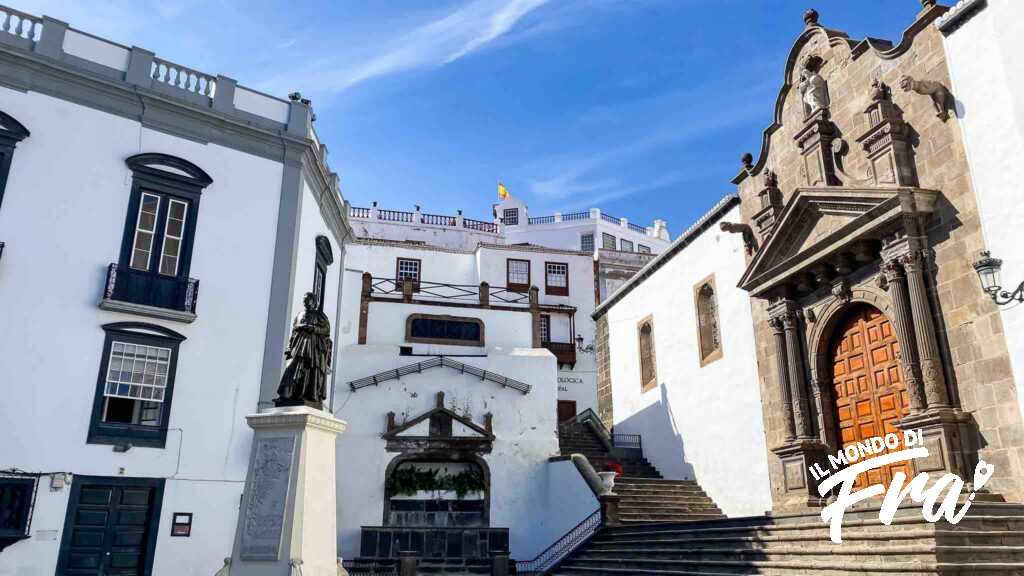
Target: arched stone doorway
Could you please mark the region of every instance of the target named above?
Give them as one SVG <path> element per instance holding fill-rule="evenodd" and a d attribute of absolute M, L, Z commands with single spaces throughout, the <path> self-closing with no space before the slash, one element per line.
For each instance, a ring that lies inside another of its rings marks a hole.
<path fill-rule="evenodd" d="M 485 461 L 475 454 L 455 453 L 442 454 L 429 453 L 400 455 L 393 459 L 386 470 L 384 508 L 384 526 L 449 528 L 460 527 L 489 527 L 490 495 L 490 471 Z"/>
<path fill-rule="evenodd" d="M 851 306 L 836 323 L 829 349 L 829 365 L 832 371 L 836 425 L 840 448 L 866 441 L 873 437 L 899 431 L 898 422 L 909 413 L 910 404 L 903 374 L 899 362 L 899 347 L 896 334 L 890 321 L 881 311 L 870 305 L 861 303 Z M 857 478 L 855 488 L 860 489 L 873 484 L 889 485 L 895 472 L 902 471 L 909 477 L 914 475 L 906 461 L 887 467 L 868 471 Z"/>

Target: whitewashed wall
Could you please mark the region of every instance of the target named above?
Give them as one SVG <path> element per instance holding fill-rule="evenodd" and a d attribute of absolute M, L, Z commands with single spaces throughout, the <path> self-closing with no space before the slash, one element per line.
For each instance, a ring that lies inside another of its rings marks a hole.
<path fill-rule="evenodd" d="M 771 507 L 768 472 L 749 298 L 736 285 L 745 267 L 741 235 L 724 233 L 714 225 L 607 310 L 615 432 L 642 434 L 644 454 L 667 478 L 695 479 L 728 516 L 760 515 Z M 715 277 L 723 358 L 701 367 L 693 287 L 713 273 Z M 644 393 L 641 388 L 637 324 L 648 315 L 653 315 L 658 386 Z M 740 222 L 738 205 L 724 215 L 723 220 Z"/>
<path fill-rule="evenodd" d="M 953 92 L 971 171 L 970 177 L 978 200 L 981 224 L 986 243 L 993 256 L 1003 259 L 1002 282 L 1011 292 L 1024 278 L 1024 253 L 1020 248 L 1020 227 L 1024 219 L 1024 205 L 1021 201 L 1021 184 L 1024 180 L 1024 164 L 1019 160 L 1024 147 L 1024 100 L 1020 97 L 1024 89 L 1024 20 L 1021 16 L 1021 4 L 1015 0 L 988 0 L 987 6 L 972 16 L 945 40 Z M 1014 379 L 1018 384 L 1018 401 L 1024 414 L 1024 391 L 1020 391 L 1020 383 L 1024 382 L 1024 306 L 1017 305 L 1003 309 L 1001 330 L 1007 341 Z"/>
<path fill-rule="evenodd" d="M 400 222 L 393 222 L 352 219 L 350 222 L 357 237 L 389 240 L 405 240 L 420 241 L 435 246 L 459 250 L 471 250 L 481 243 L 502 243 L 503 239 L 499 234 L 473 230 L 465 228 L 444 227 Z"/>
<path fill-rule="evenodd" d="M 469 364 L 534 385 L 528 394 L 443 367 L 353 392 L 339 386 L 335 407 L 336 416 L 348 422 L 348 430 L 337 439 L 339 552 L 345 559 L 358 556 L 360 527 L 382 525 L 385 470 L 396 454 L 385 451 L 386 413 L 393 411 L 399 424 L 434 408 L 436 392 L 445 391 L 446 406 L 464 415 L 467 409 L 474 422 L 483 425 L 485 413 L 493 413 L 493 431 L 496 437 L 491 454 L 483 455 L 491 474 L 490 526 L 512 528 L 510 535 L 511 554 L 518 558 L 532 557 L 562 533 L 562 523 L 538 504 L 548 499 L 548 458 L 558 453 L 555 416 L 555 389 L 542 383 L 551 381 L 555 372 L 555 360 L 546 350 L 514 349 L 503 352 L 491 351 L 487 357 L 460 359 Z M 405 365 L 413 359 L 398 356 L 398 345 L 352 345 L 344 349 L 339 381 L 346 382 Z"/>
<path fill-rule="evenodd" d="M 32 472 L 62 471 L 87 475 L 167 478 L 153 573 L 210 575 L 230 551 L 251 436 L 242 417 L 256 408 L 282 170 L 280 164 L 212 144 L 204 145 L 141 128 L 138 123 L 35 93 L 23 93 L 0 88 L 2 108 L 29 128 L 32 135 L 17 146 L 0 214 L 0 239 L 8 243 L 0 265 L 0 375 L 6 395 L 0 406 L 0 469 L 15 467 Z M 99 310 L 107 265 L 118 259 L 132 179 L 123 159 L 141 152 L 162 152 L 190 160 L 213 176 L 213 183 L 203 192 L 190 274 L 201 281 L 196 322 L 185 324 Z M 170 328 L 187 336 L 181 347 L 165 449 L 135 447 L 120 455 L 108 445 L 85 444 L 105 335 L 100 325 L 121 321 L 142 321 Z M 3 551 L 0 574 L 24 576 L 53 574 L 69 490 L 51 492 L 44 477 L 31 526 L 32 538 Z M 192 538 L 169 538 L 171 512 L 195 512 Z"/>

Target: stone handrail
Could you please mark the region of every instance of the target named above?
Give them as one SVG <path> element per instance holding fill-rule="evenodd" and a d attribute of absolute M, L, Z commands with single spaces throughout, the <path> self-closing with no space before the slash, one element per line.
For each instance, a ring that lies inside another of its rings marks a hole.
<path fill-rule="evenodd" d="M 42 19 L 6 6 L 0 5 L 0 30 L 6 33 L 34 42 L 40 38 L 43 26 Z"/>
<path fill-rule="evenodd" d="M 183 91 L 212 98 L 216 91 L 216 78 L 212 76 L 169 61 L 154 57 L 153 60 L 151 76 L 154 81 L 175 87 Z"/>
<path fill-rule="evenodd" d="M 593 494 L 599 499 L 603 496 L 613 494 L 612 489 L 605 485 L 585 455 L 577 453 L 570 455 L 570 459 L 588 485 Z"/>

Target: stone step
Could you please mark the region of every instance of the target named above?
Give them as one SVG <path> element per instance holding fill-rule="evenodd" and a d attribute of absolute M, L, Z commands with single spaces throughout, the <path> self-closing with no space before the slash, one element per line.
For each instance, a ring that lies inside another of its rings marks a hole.
<path fill-rule="evenodd" d="M 967 576 L 1011 575 L 1018 574 L 1024 569 L 1024 563 L 982 563 L 968 562 L 964 563 L 932 562 L 899 565 L 875 561 L 860 561 L 844 565 L 794 561 L 744 561 L 688 562 L 680 561 L 669 564 L 655 562 L 652 567 L 647 565 L 635 566 L 629 560 L 615 561 L 604 560 L 596 561 L 573 561 L 565 563 L 552 574 L 563 575 L 614 576 L 633 575 L 710 576 L 772 574 L 780 576 L 854 574 L 882 573 L 887 574 L 906 574 L 916 576 L 936 574 L 961 574 Z"/>
<path fill-rule="evenodd" d="M 621 503 L 627 503 L 638 506 L 673 505 L 677 504 L 682 505 L 693 503 L 712 503 L 711 499 L 702 494 L 664 494 L 660 495 L 638 494 L 625 494 L 615 491 L 621 498 Z"/>
<path fill-rule="evenodd" d="M 889 556 L 891 562 L 926 562 L 937 554 L 945 562 L 995 561 L 1017 563 L 1024 563 L 1024 546 L 963 546 L 935 545 L 931 543 L 906 544 L 882 547 L 872 545 L 844 543 L 840 546 L 827 541 L 813 544 L 779 546 L 763 549 L 740 548 L 728 546 L 713 548 L 687 548 L 640 546 L 629 548 L 607 549 L 603 546 L 591 546 L 574 558 L 579 559 L 607 559 L 616 558 L 646 561 L 693 560 L 728 560 L 733 559 L 778 561 L 814 557 L 838 563 L 860 561 L 866 556 Z"/>
<path fill-rule="evenodd" d="M 715 514 L 721 517 L 723 515 L 720 509 L 712 502 L 687 505 L 634 506 L 627 504 L 620 504 L 619 510 L 621 514 L 639 515 L 644 514 L 688 514 L 692 513 L 701 514 Z"/>
<path fill-rule="evenodd" d="M 654 523 L 677 522 L 686 522 L 711 519 L 724 518 L 725 516 L 719 512 L 689 512 L 663 511 L 655 513 L 643 512 L 645 513 L 633 513 L 626 511 L 621 511 L 619 517 L 620 521 L 624 523 Z"/>

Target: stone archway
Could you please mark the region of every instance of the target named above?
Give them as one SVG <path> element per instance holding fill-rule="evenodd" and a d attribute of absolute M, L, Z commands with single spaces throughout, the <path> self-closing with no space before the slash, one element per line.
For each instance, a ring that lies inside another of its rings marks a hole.
<path fill-rule="evenodd" d="M 397 455 L 389 464 L 385 473 L 383 522 L 384 526 L 419 527 L 489 527 L 490 498 L 491 494 L 490 470 L 485 460 L 476 454 L 461 452 L 423 452 Z M 411 468 L 426 470 L 435 470 L 443 477 L 472 471 L 480 476 L 483 490 L 474 490 L 468 495 L 456 495 L 453 490 L 435 489 L 419 491 L 418 495 L 398 495 L 389 493 L 392 478 L 397 473 Z"/>
<path fill-rule="evenodd" d="M 847 306 L 833 324 L 826 353 L 828 361 L 826 379 L 831 385 L 831 405 L 827 412 L 834 420 L 839 449 L 899 430 L 899 421 L 910 413 L 910 402 L 902 369 L 898 361 L 900 350 L 895 331 L 888 317 L 877 308 L 864 302 Z M 858 477 L 855 486 L 858 489 L 874 484 L 888 485 L 894 473 L 902 471 L 909 477 L 914 475 L 908 463 L 902 462 L 889 467 L 872 470 Z"/>

